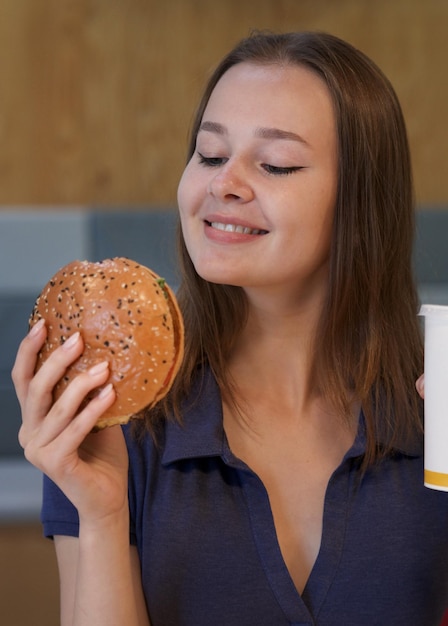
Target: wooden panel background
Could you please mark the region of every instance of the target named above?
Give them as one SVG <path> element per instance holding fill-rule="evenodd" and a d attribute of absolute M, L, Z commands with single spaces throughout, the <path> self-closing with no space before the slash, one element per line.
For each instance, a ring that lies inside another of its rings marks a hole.
<path fill-rule="evenodd" d="M 183 165 L 187 133 L 193 110 L 207 72 L 238 39 L 254 27 L 278 30 L 321 29 L 335 33 L 361 48 L 381 66 L 394 84 L 402 102 L 409 129 L 418 199 L 422 204 L 447 203 L 448 93 L 448 0 L 162 0 L 0 0 L 0 205 L 139 205 L 175 203 L 177 181 Z"/>

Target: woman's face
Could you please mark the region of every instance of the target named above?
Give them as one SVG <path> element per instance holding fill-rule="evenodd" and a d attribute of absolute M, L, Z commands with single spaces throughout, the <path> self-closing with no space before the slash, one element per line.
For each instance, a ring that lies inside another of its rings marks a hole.
<path fill-rule="evenodd" d="M 334 112 L 327 87 L 319 77 L 303 67 L 242 63 L 232 67 L 222 76 L 211 95 L 197 136 L 196 149 L 182 176 L 177 193 L 183 234 L 188 251 L 198 274 L 208 281 L 244 287 L 248 294 L 255 289 L 267 290 L 274 296 L 283 293 L 303 298 L 326 289 L 328 278 L 328 261 L 337 186 L 337 142 Z"/>

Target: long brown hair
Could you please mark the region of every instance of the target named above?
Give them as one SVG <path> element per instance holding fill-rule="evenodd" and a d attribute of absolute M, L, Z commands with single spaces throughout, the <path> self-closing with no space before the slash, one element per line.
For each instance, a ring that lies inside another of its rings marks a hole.
<path fill-rule="evenodd" d="M 192 126 L 188 158 L 194 154 L 197 134 L 207 102 L 219 79 L 233 65 L 244 62 L 259 64 L 301 65 L 316 73 L 327 85 L 335 110 L 339 151 L 338 187 L 332 239 L 328 295 L 322 313 L 315 348 L 315 371 L 323 394 L 342 414 L 346 413 L 353 393 L 361 401 L 366 418 L 367 432 L 366 464 L 412 436 L 421 428 L 420 405 L 414 384 L 423 367 L 423 346 L 417 315 L 418 301 L 412 270 L 412 252 L 414 233 L 414 202 L 409 147 L 401 108 L 390 82 L 373 62 L 353 46 L 330 34 L 311 32 L 275 34 L 257 31 L 239 43 L 219 64 L 208 81 Z M 186 326 L 186 357 L 171 393 L 158 409 L 174 409 L 178 415 L 181 401 L 189 391 L 199 365 L 206 363 L 212 370 L 224 397 L 232 399 L 232 387 L 226 364 L 228 355 L 246 321 L 246 300 L 242 288 L 206 282 L 195 272 L 179 227 L 178 242 L 182 280 L 178 295 Z"/>

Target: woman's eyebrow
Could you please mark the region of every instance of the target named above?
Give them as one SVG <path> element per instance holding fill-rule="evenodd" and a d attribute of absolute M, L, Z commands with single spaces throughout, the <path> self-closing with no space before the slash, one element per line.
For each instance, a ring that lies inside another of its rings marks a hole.
<path fill-rule="evenodd" d="M 221 124 L 216 122 L 206 121 L 205 121 L 201 123 L 199 130 L 200 131 L 206 131 L 221 135 L 225 135 L 228 134 L 227 129 Z"/>
<path fill-rule="evenodd" d="M 300 135 L 291 131 L 283 130 L 278 128 L 264 127 L 258 127 L 255 131 L 255 136 L 264 139 L 277 139 L 295 141 L 303 144 L 309 147 L 309 143 Z M 206 131 L 221 135 L 227 135 L 228 133 L 226 127 L 219 123 L 210 121 L 203 121 L 199 129 L 201 131 Z"/>
<path fill-rule="evenodd" d="M 256 129 L 255 134 L 258 137 L 265 139 L 278 139 L 296 141 L 303 144 L 308 146 L 309 144 L 302 136 L 298 134 L 291 131 L 284 130 L 276 128 L 264 127 L 260 127 Z"/>

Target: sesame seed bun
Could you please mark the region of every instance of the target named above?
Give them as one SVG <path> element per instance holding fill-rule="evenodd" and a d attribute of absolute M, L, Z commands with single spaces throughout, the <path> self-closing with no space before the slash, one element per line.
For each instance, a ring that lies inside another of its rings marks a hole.
<path fill-rule="evenodd" d="M 184 345 L 184 330 L 182 318 L 175 296 L 163 279 L 147 267 L 125 258 L 113 258 L 98 262 L 74 261 L 60 269 L 44 288 L 36 301 L 30 320 L 30 328 L 41 318 L 45 319 L 47 327 L 47 340 L 39 354 L 36 371 L 41 367 L 51 353 L 76 331 L 80 332 L 84 342 L 84 352 L 67 370 L 54 389 L 54 400 L 58 399 L 70 382 L 76 375 L 105 360 L 109 361 L 110 377 L 105 384 L 112 383 L 116 394 L 116 402 L 100 417 L 96 429 L 125 423 L 164 397 L 169 390 L 182 361 Z M 84 404 L 99 391 L 97 390 L 85 398 Z"/>

